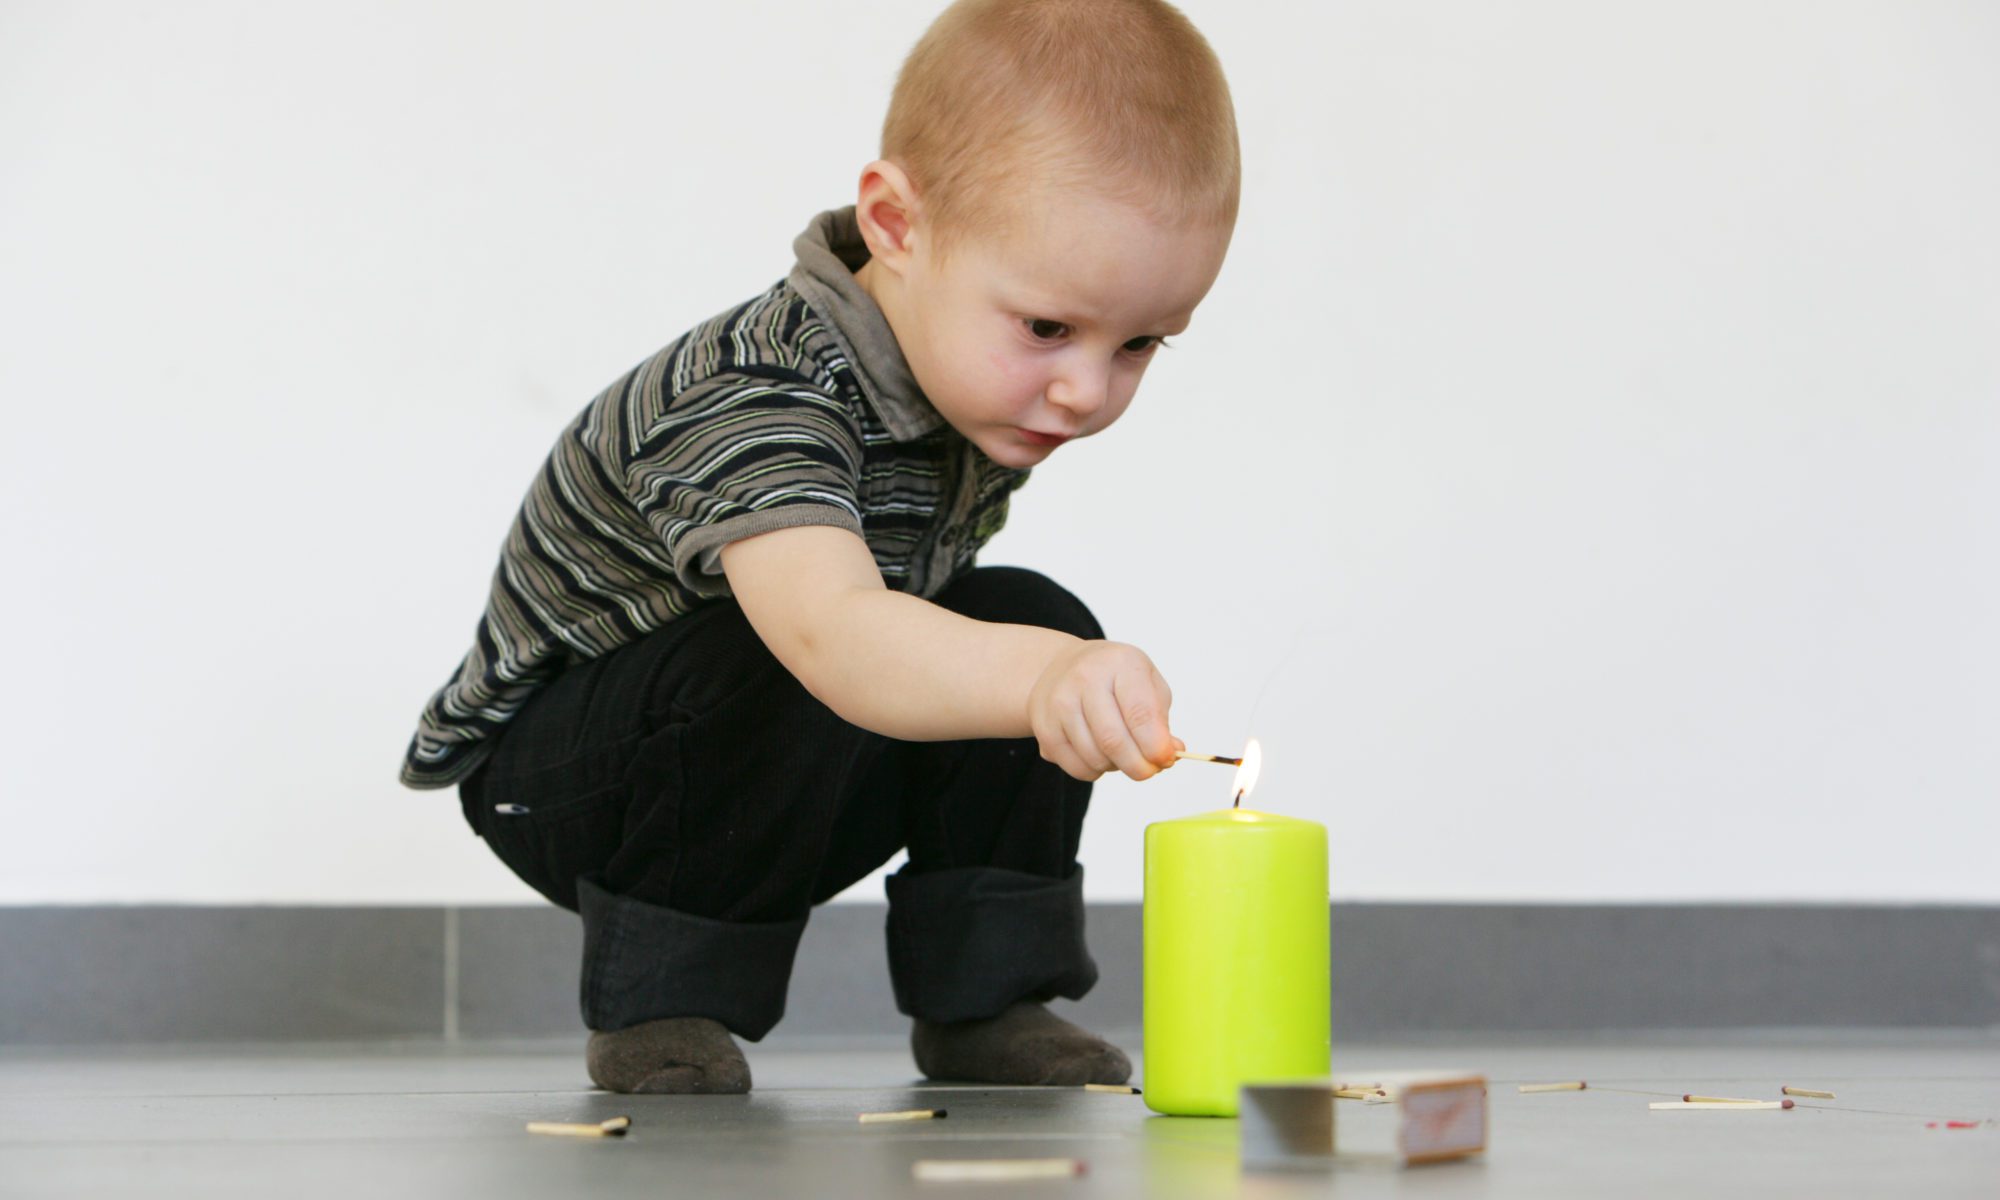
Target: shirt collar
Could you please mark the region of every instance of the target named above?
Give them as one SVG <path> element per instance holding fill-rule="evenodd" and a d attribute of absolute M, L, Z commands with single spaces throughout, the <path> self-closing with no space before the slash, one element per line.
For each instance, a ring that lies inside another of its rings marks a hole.
<path fill-rule="evenodd" d="M 883 312 L 852 273 L 871 257 L 859 230 L 853 205 L 820 213 L 792 243 L 798 260 L 787 278 L 791 286 L 826 320 L 831 334 L 844 352 L 863 393 L 896 441 L 908 441 L 932 433 L 945 421 L 922 392 Z"/>

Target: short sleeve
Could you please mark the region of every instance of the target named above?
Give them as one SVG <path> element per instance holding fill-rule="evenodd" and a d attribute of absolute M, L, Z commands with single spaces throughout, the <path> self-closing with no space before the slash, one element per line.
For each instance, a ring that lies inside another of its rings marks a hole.
<path fill-rule="evenodd" d="M 860 427 L 844 402 L 805 382 L 723 375 L 693 385 L 674 398 L 658 418 L 624 442 L 625 458 L 619 463 L 629 499 L 664 544 L 679 581 L 700 596 L 727 596 L 730 591 L 720 565 L 720 549 L 730 542 L 780 528 L 803 525 L 835 525 L 863 535 L 858 493 L 862 446 Z"/>

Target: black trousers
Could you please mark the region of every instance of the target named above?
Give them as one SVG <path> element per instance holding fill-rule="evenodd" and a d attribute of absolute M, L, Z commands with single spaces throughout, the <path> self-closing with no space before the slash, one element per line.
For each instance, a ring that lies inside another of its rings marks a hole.
<path fill-rule="evenodd" d="M 586 1026 L 608 1031 L 667 1016 L 707 1016 L 754 1042 L 781 1019 L 795 951 L 810 910 L 908 848 L 910 860 L 887 881 L 889 969 L 899 1009 L 938 1022 L 992 1016 L 1019 999 L 1081 998 L 1098 977 L 1085 945 L 1078 843 L 1091 788 L 1040 758 L 1034 739 L 901 743 L 848 724 L 812 696 L 766 649 L 733 600 L 710 603 L 614 653 L 572 667 L 538 692 L 506 726 L 489 758 L 459 787 L 467 821 L 505 864 L 550 901 L 581 914 L 585 932 L 579 999 Z M 934 602 L 974 619 L 1052 627 L 1087 639 L 1103 635 L 1086 606 L 1034 571 L 994 566 L 966 572 Z"/>

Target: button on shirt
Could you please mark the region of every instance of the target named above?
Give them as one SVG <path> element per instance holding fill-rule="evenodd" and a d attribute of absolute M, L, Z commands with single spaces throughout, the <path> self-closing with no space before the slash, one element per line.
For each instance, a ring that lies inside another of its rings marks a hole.
<path fill-rule="evenodd" d="M 401 782 L 416 788 L 446 787 L 468 776 L 484 759 L 509 719 L 561 670 L 630 643 L 701 604 L 730 595 L 718 556 L 728 542 L 783 527 L 821 523 L 849 529 L 865 540 L 889 588 L 929 598 L 973 564 L 978 549 L 1004 525 L 1010 493 L 1025 482 L 1029 471 L 997 465 L 948 425 L 919 389 L 886 319 L 853 275 L 869 256 L 850 207 L 821 213 L 794 242 L 797 263 L 786 278 L 758 296 L 703 322 L 610 384 L 564 431 L 533 483 L 506 539 L 474 642 L 452 677 L 427 703 L 402 765 Z"/>

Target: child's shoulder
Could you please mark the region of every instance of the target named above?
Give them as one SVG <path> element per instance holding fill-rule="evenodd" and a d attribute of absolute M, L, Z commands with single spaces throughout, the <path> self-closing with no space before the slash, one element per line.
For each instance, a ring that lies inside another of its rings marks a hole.
<path fill-rule="evenodd" d="M 577 433 L 613 461 L 647 456 L 664 441 L 703 427 L 746 429 L 757 414 L 817 412 L 821 421 L 833 424 L 859 445 L 862 415 L 839 344 L 828 333 L 822 319 L 789 280 L 780 280 L 759 294 L 705 318 L 612 382 L 577 416 Z"/>
<path fill-rule="evenodd" d="M 693 326 L 637 369 L 650 372 L 668 400 L 705 385 L 745 378 L 809 384 L 832 392 L 839 391 L 840 349 L 808 301 L 787 277 L 755 296 L 725 309 Z"/>

